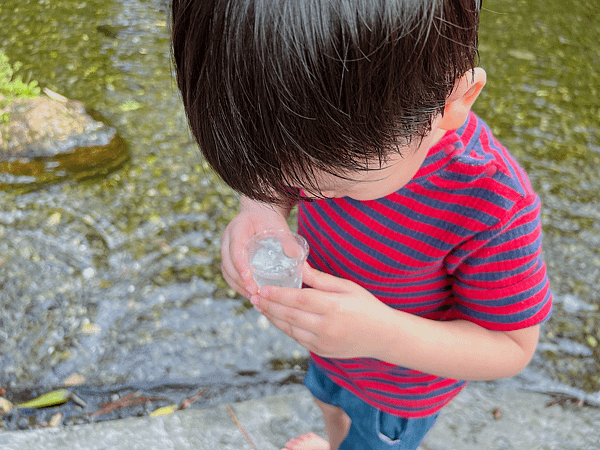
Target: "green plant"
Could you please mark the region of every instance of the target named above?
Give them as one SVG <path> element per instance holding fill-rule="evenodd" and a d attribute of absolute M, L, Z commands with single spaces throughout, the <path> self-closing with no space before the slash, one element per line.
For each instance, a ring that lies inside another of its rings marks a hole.
<path fill-rule="evenodd" d="M 20 98 L 30 98 L 39 95 L 40 89 L 36 81 L 32 81 L 24 82 L 20 76 L 14 76 L 15 72 L 20 68 L 21 64 L 17 63 L 11 66 L 8 58 L 0 49 L 0 111 L 15 99 Z M 6 122 L 8 119 L 8 113 L 0 113 L 0 122 Z"/>

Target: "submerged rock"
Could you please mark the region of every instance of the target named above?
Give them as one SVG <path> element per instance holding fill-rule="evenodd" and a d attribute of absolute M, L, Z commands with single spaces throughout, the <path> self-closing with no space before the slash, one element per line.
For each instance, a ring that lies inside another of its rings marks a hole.
<path fill-rule="evenodd" d="M 46 95 L 34 98 L 14 100 L 0 112 L 0 116 L 8 117 L 8 120 L 0 121 L 0 189 L 19 186 L 33 186 L 62 181 L 66 179 L 80 179 L 105 174 L 118 167 L 129 158 L 125 143 L 118 135 L 115 129 L 91 116 L 81 102 L 67 99 L 46 89 Z"/>

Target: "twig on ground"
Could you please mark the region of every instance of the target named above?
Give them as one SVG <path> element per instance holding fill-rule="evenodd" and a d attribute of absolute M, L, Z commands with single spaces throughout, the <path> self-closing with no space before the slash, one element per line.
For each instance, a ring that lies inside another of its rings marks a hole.
<path fill-rule="evenodd" d="M 180 410 L 185 409 L 189 407 L 192 403 L 196 401 L 204 394 L 205 390 L 202 390 L 193 396 L 189 398 L 184 400 L 179 407 Z"/>
<path fill-rule="evenodd" d="M 567 397 L 554 396 L 554 399 L 546 404 L 546 407 L 550 407 L 557 404 L 562 405 L 564 405 L 569 402 L 574 403 L 578 406 L 582 406 L 584 403 L 584 399 L 573 397 L 565 396 Z"/>
<path fill-rule="evenodd" d="M 252 439 L 237 419 L 233 411 L 229 406 L 230 405 L 225 405 L 231 417 L 234 422 L 242 432 L 251 445 L 254 450 L 258 450 Z"/>
<path fill-rule="evenodd" d="M 165 400 L 169 400 L 162 398 L 149 398 L 143 395 L 141 391 L 137 391 L 132 393 L 127 394 L 115 401 L 104 404 L 99 406 L 99 410 L 93 413 L 89 414 L 90 417 L 110 413 L 116 410 L 120 409 L 150 402 L 154 401 Z"/>

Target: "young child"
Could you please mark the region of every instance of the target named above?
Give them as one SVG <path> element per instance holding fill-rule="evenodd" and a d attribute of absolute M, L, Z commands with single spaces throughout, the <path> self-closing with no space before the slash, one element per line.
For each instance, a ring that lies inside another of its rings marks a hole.
<path fill-rule="evenodd" d="M 222 235 L 222 268 L 224 277 L 237 292 L 250 298 L 259 312 L 312 353 L 305 382 L 323 413 L 329 442 L 312 433 L 288 441 L 285 449 L 416 449 L 440 411 L 471 380 L 490 380 L 513 376 L 527 365 L 537 345 L 540 324 L 551 315 L 551 295 L 541 252 L 540 205 L 524 171 L 470 109 L 487 80 L 483 69 L 475 67 L 480 0 L 173 0 L 173 47 L 178 83 L 192 131 L 206 159 L 228 185 L 242 194 L 240 211 Z M 269 229 L 288 229 L 286 218 L 297 203 L 298 231 L 310 242 L 309 264 L 305 265 L 303 290 L 269 286 L 259 289 L 252 279 L 244 244 L 253 234 Z"/>

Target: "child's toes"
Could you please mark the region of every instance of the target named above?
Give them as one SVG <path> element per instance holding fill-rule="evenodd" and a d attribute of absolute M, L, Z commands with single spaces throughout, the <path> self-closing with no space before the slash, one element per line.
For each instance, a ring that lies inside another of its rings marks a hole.
<path fill-rule="evenodd" d="M 309 433 L 299 436 L 287 442 L 285 448 L 281 450 L 329 450 L 330 448 L 328 441 L 314 433 L 310 432 Z"/>

